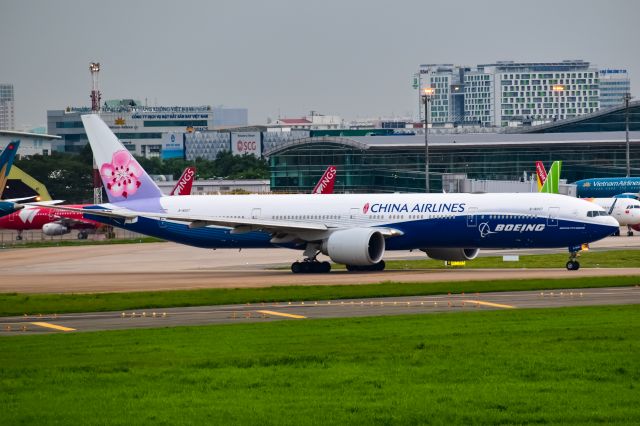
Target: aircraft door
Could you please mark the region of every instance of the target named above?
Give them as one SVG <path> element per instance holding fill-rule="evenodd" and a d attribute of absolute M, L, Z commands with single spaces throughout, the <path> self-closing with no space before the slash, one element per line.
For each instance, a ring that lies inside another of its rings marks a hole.
<path fill-rule="evenodd" d="M 253 210 L 252 208 L 251 217 L 253 219 L 259 219 L 261 215 L 261 209 L 259 208 L 254 208 Z"/>
<path fill-rule="evenodd" d="M 547 223 L 548 226 L 552 227 L 554 226 L 558 226 L 559 207 L 549 207 L 549 213 Z"/>
<path fill-rule="evenodd" d="M 477 225 L 477 212 L 478 208 L 476 207 L 470 207 L 467 212 L 467 227 L 476 227 Z"/>

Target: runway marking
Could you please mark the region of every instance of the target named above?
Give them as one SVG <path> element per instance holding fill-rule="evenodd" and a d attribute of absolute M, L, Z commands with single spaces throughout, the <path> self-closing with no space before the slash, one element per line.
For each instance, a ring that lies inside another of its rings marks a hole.
<path fill-rule="evenodd" d="M 62 326 L 45 322 L 31 322 L 32 325 L 40 326 L 41 327 L 54 329 L 62 331 L 76 331 L 76 329 Z"/>
<path fill-rule="evenodd" d="M 271 315 L 286 317 L 298 319 L 302 319 L 306 318 L 305 316 L 283 313 L 274 311 L 264 310 L 259 310 L 258 313 L 266 314 Z"/>
<path fill-rule="evenodd" d="M 473 300 L 466 300 L 463 302 L 468 303 L 474 303 L 487 306 L 500 308 L 509 309 L 514 309 L 517 307 L 510 305 L 500 304 L 489 302 Z"/>

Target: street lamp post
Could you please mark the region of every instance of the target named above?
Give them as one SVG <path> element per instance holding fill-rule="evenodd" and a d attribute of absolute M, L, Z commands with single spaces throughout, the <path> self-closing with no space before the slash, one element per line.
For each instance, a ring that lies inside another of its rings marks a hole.
<path fill-rule="evenodd" d="M 435 89 L 431 87 L 427 87 L 423 89 L 422 99 L 424 104 L 424 126 L 425 148 L 425 185 L 426 193 L 430 193 L 429 170 L 429 157 L 428 134 L 429 130 L 428 126 L 429 122 L 429 103 L 432 97 L 435 92 Z"/>
<path fill-rule="evenodd" d="M 557 93 L 557 120 L 561 119 L 560 118 L 560 97 L 565 88 L 562 84 L 556 84 L 552 86 L 552 91 L 556 93 Z"/>
<path fill-rule="evenodd" d="M 625 129 L 626 151 L 626 177 L 630 177 L 630 153 L 629 130 L 629 104 L 631 97 L 630 92 L 626 92 L 624 96 L 625 106 Z"/>

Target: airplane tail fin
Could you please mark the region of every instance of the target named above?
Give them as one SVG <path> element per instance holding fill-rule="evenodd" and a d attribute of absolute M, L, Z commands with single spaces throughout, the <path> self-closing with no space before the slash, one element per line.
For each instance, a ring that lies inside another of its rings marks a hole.
<path fill-rule="evenodd" d="M 161 198 L 163 194 L 155 183 L 99 116 L 95 114 L 81 116 L 82 121 L 90 143 L 109 201 L 113 203 L 118 202 Z"/>
<path fill-rule="evenodd" d="M 0 154 L 0 200 L 2 197 L 2 195 L 6 186 L 9 174 L 16 154 L 19 147 L 20 143 L 19 141 L 10 142 Z"/>
<path fill-rule="evenodd" d="M 539 192 L 548 193 L 552 193 L 559 194 L 559 181 L 562 161 L 554 161 L 547 175 L 543 185 Z"/>
<path fill-rule="evenodd" d="M 190 195 L 194 178 L 196 174 L 196 168 L 192 166 L 185 168 L 180 178 L 171 192 L 170 195 Z"/>
<path fill-rule="evenodd" d="M 539 161 L 536 161 L 536 166 L 537 184 L 538 192 L 541 192 L 542 187 L 547 178 L 547 173 L 545 168 L 543 162 Z"/>
<path fill-rule="evenodd" d="M 314 194 L 333 194 L 334 186 L 337 170 L 335 166 L 329 165 L 322 176 L 314 188 L 312 192 Z"/>

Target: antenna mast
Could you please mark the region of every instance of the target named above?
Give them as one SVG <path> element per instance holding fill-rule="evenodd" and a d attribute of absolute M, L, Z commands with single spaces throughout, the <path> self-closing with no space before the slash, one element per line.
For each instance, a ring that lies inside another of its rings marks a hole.
<path fill-rule="evenodd" d="M 90 97 L 92 102 L 92 112 L 99 112 L 101 103 L 101 94 L 99 90 L 98 79 L 100 68 L 100 62 L 90 62 L 89 69 L 91 74 L 92 80 L 92 89 Z"/>

